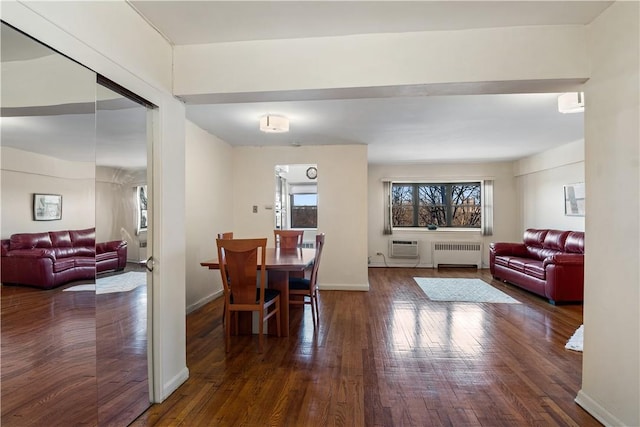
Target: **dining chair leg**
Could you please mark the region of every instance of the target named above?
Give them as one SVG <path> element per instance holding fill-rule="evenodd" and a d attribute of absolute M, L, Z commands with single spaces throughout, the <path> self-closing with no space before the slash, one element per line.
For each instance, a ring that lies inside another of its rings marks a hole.
<path fill-rule="evenodd" d="M 260 309 L 259 314 L 259 320 L 260 318 L 259 325 L 259 340 L 258 351 L 259 353 L 263 353 L 263 344 L 264 338 L 263 334 L 264 324 L 264 311 Z"/>
<path fill-rule="evenodd" d="M 315 304 L 315 306 L 316 316 L 319 324 L 319 313 L 318 298 L 317 293 L 314 293 L 313 297 L 312 298 L 312 304 L 316 303 Z"/>
<path fill-rule="evenodd" d="M 225 351 L 228 352 L 230 351 L 230 343 L 231 329 L 231 325 L 230 310 L 227 309 L 225 313 Z"/>
<path fill-rule="evenodd" d="M 313 296 L 309 296 L 310 300 L 309 299 L 310 306 L 312 313 L 312 318 L 314 326 L 315 328 L 316 322 L 316 312 L 314 304 L 314 300 Z"/>
<path fill-rule="evenodd" d="M 280 337 L 281 335 L 281 326 L 280 313 L 281 315 L 280 306 L 280 297 L 278 296 L 275 303 L 275 307 L 277 314 L 275 315 L 276 319 L 276 324 L 277 336 Z"/>

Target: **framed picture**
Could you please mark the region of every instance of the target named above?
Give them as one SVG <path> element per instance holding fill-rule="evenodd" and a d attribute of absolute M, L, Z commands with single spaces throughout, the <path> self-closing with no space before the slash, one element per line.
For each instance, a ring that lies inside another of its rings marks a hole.
<path fill-rule="evenodd" d="M 140 234 L 142 232 L 147 231 L 148 224 L 147 207 L 147 185 L 136 186 L 136 196 L 137 218 L 137 223 L 136 234 Z"/>
<path fill-rule="evenodd" d="M 565 214 L 567 216 L 585 216 L 585 183 L 568 184 L 564 186 Z"/>
<path fill-rule="evenodd" d="M 61 220 L 62 210 L 62 196 L 53 194 L 33 194 L 33 217 L 35 221 L 42 221 Z"/>

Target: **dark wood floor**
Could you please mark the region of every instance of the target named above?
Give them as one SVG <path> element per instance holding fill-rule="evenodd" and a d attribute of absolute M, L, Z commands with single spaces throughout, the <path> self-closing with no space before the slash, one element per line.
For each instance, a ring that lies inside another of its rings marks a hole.
<path fill-rule="evenodd" d="M 225 354 L 221 321 L 222 299 L 215 300 L 187 317 L 187 356 L 190 378 L 162 404 L 154 405 L 135 422 L 133 426 L 229 426 L 233 425 L 340 426 L 594 426 L 601 425 L 573 401 L 581 385 L 582 354 L 564 349 L 564 344 L 582 322 L 582 305 L 554 306 L 542 299 L 510 286 L 492 280 L 487 270 L 449 269 L 369 269 L 370 292 L 320 291 L 320 327 L 314 331 L 309 308 L 292 308 L 291 335 L 287 338 L 267 337 L 264 354 L 257 354 L 257 338 L 250 336 L 232 337 L 232 352 Z M 415 277 L 480 277 L 523 303 L 513 304 L 431 302 L 413 281 Z"/>
<path fill-rule="evenodd" d="M 17 286 L 1 286 L 1 363 L 0 400 L 2 412 L 1 423 L 2 427 L 47 426 L 125 426 L 150 405 L 148 395 L 146 335 L 147 293 L 146 286 L 141 286 L 132 291 L 96 295 L 93 291 L 63 292 L 67 287 L 94 282 L 78 281 L 49 290 Z M 137 265 L 129 265 L 125 271 L 140 271 Z M 101 275 L 106 278 L 120 272 Z"/>

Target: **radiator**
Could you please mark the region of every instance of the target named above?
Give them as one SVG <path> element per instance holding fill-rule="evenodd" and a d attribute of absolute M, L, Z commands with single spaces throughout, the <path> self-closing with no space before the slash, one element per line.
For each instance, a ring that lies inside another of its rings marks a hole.
<path fill-rule="evenodd" d="M 482 262 L 482 242 L 453 242 L 433 242 L 433 264 L 436 268 L 440 265 L 475 265 L 479 268 L 481 268 Z"/>
<path fill-rule="evenodd" d="M 393 258 L 418 258 L 419 254 L 418 246 L 418 242 L 414 240 L 390 240 L 389 245 L 389 256 Z"/>

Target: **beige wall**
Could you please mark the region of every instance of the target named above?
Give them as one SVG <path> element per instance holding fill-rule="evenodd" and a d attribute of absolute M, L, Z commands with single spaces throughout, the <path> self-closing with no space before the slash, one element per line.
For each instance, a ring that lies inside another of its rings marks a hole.
<path fill-rule="evenodd" d="M 274 205 L 275 179 L 275 166 L 283 164 L 317 164 L 318 174 L 318 232 L 326 232 L 326 243 L 318 278 L 320 289 L 368 290 L 367 255 L 367 150 L 365 145 L 333 145 L 327 146 L 283 147 L 235 147 L 233 151 L 233 231 L 240 237 L 269 237 L 269 245 L 273 245 L 274 211 L 264 207 Z M 258 205 L 258 213 L 252 213 L 252 205 Z"/>
<path fill-rule="evenodd" d="M 361 35 L 288 40 L 273 40 L 179 46 L 175 48 L 174 92 L 179 95 L 195 94 L 319 89 L 466 82 L 483 82 L 546 79 L 584 79 L 588 77 L 588 67 L 583 26 L 549 26 L 478 29 L 461 31 L 443 31 Z"/>
<path fill-rule="evenodd" d="M 640 293 L 639 166 L 640 68 L 640 2 L 616 2 L 589 26 L 589 55 L 592 63 L 591 78 L 585 88 L 586 111 L 585 152 L 585 179 L 587 183 L 586 201 L 587 205 L 586 230 L 583 382 L 577 401 L 607 425 L 640 426 L 640 326 L 639 311 Z"/>
<path fill-rule="evenodd" d="M 146 185 L 146 170 L 138 171 L 129 171 L 117 168 L 103 167 L 96 167 L 96 198 L 95 202 L 96 210 L 96 242 L 102 242 L 116 240 L 124 240 L 128 241 L 127 260 L 133 262 L 138 262 L 146 259 L 146 249 L 140 247 L 140 242 L 146 242 L 146 231 L 136 235 L 137 222 L 136 185 Z"/>
<path fill-rule="evenodd" d="M 581 231 L 585 231 L 585 217 L 571 216 L 566 216 L 564 212 L 564 184 L 585 183 L 584 164 L 584 141 L 577 141 L 515 162 L 515 171 L 518 191 L 517 192 L 520 208 L 522 215 L 520 219 L 520 229 L 535 228 L 550 228 Z"/>
<path fill-rule="evenodd" d="M 369 165 L 369 175 L 368 182 L 369 200 L 368 215 L 369 221 L 368 234 L 369 238 L 368 251 L 372 266 L 416 266 L 416 260 L 412 259 L 389 258 L 388 245 L 390 238 L 417 240 L 419 244 L 420 258 L 419 267 L 433 267 L 432 243 L 436 241 L 467 241 L 483 243 L 483 265 L 488 268 L 488 244 L 493 241 L 510 241 L 521 238 L 521 232 L 517 227 L 518 221 L 515 183 L 512 162 L 490 163 L 383 165 Z M 384 219 L 384 202 L 383 179 L 404 180 L 477 180 L 490 179 L 494 180 L 494 232 L 492 236 L 482 236 L 479 230 L 473 231 L 451 231 L 440 229 L 435 231 L 423 230 L 395 230 L 392 236 L 383 235 Z M 381 252 L 387 257 L 376 256 L 377 252 Z"/>
<path fill-rule="evenodd" d="M 186 126 L 186 168 L 188 172 L 186 178 L 186 239 L 187 243 L 186 254 L 186 296 L 187 312 L 191 312 L 222 293 L 222 285 L 219 270 L 208 270 L 199 265 L 201 261 L 217 258 L 216 237 L 219 232 L 233 231 L 233 202 L 235 197 L 233 189 L 232 146 L 203 130 L 188 120 Z"/>
<path fill-rule="evenodd" d="M 95 191 L 94 182 L 95 171 L 93 163 L 66 161 L 47 156 L 24 151 L 8 147 L 2 147 L 0 156 L 2 161 L 1 180 L 2 210 L 1 227 L 1 238 L 8 238 L 14 233 L 37 232 L 89 228 L 94 226 L 95 211 L 94 204 Z M 53 221 L 33 221 L 33 197 L 33 193 L 46 194 L 62 194 L 62 219 Z"/>

